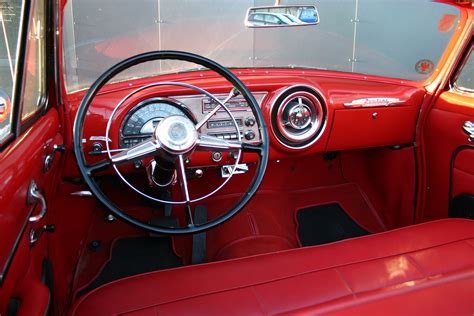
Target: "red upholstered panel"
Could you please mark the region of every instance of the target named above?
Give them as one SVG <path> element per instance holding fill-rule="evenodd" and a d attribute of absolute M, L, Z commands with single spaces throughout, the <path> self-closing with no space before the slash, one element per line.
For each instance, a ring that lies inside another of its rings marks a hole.
<path fill-rule="evenodd" d="M 455 158 L 452 173 L 452 188 L 451 197 L 454 198 L 459 194 L 466 193 L 474 195 L 474 144 L 473 146 L 465 148 L 459 151 Z"/>
<path fill-rule="evenodd" d="M 320 313 L 328 313 L 349 308 L 359 308 L 370 313 L 381 313 L 394 306 L 401 311 L 411 311 L 409 306 L 420 305 L 413 308 L 420 313 L 424 311 L 423 306 L 430 312 L 431 299 L 443 297 L 444 302 L 438 301 L 433 303 L 448 314 L 460 311 L 473 313 L 472 298 L 474 291 L 474 221 L 453 219 L 427 223 L 382 233 L 319 246 L 285 251 L 275 253 L 144 274 L 113 282 L 91 292 L 80 299 L 71 311 L 71 315 L 112 314 L 144 315 L 169 314 L 231 314 Z M 459 306 L 451 305 L 451 299 Z"/>
<path fill-rule="evenodd" d="M 451 279 L 446 282 L 427 287 L 416 287 L 411 291 L 405 291 L 401 293 L 392 293 L 395 295 L 386 297 L 382 300 L 369 300 L 361 302 L 352 306 L 344 306 L 344 308 L 336 309 L 326 313 L 318 311 L 321 315 L 375 315 L 382 314 L 387 316 L 394 315 L 472 315 L 474 308 L 474 301 L 472 300 L 474 288 L 473 286 L 474 280 L 472 273 L 458 278 Z M 296 311 L 301 314 L 311 314 L 313 310 L 309 309 Z"/>
<path fill-rule="evenodd" d="M 448 217 L 451 164 L 453 153 L 461 146 L 471 145 L 468 138 L 462 127 L 465 121 L 470 121 L 474 120 L 474 107 L 472 107 L 472 98 L 468 96 L 464 96 L 451 92 L 447 91 L 442 93 L 433 108 L 429 113 L 426 123 L 424 133 L 424 140 L 426 164 L 425 206 L 418 215 L 418 221 L 426 221 Z M 466 151 L 461 154 L 461 157 L 457 159 L 454 171 L 454 195 L 462 190 L 468 190 L 473 187 L 471 173 L 473 164 L 466 162 L 466 158 L 473 156 Z"/>

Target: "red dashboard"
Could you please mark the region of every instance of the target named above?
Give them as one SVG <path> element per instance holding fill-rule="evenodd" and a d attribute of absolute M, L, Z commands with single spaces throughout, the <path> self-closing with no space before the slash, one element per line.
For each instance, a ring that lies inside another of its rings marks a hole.
<path fill-rule="evenodd" d="M 425 89 L 415 82 L 404 82 L 399 80 L 353 74 L 295 70 L 261 70 L 234 70 L 235 74 L 240 78 L 253 93 L 261 107 L 265 118 L 270 138 L 270 159 L 281 159 L 314 153 L 384 146 L 395 146 L 413 143 L 415 138 L 415 129 L 421 104 L 425 94 Z M 108 119 L 121 100 L 136 89 L 155 82 L 166 81 L 184 82 L 206 90 L 220 98 L 229 93 L 231 86 L 223 79 L 210 72 L 206 71 L 168 75 L 107 85 L 91 106 L 86 120 L 83 138 L 86 154 L 91 153 L 89 160 L 99 160 L 101 155 L 96 153 L 105 147 L 105 136 Z M 172 86 L 160 86 L 144 89 L 127 99 L 117 110 L 112 121 L 109 136 L 111 150 L 126 146 L 123 139 L 124 124 L 133 112 L 137 112 L 143 104 L 157 98 L 174 100 L 188 108 L 193 115 L 203 115 L 212 104 L 207 97 L 187 88 Z M 295 135 L 301 139 L 301 146 L 295 138 L 288 141 L 288 135 L 282 135 L 277 121 L 281 118 L 278 111 L 288 103 L 288 98 L 282 98 L 290 94 L 297 97 L 307 96 L 307 101 L 316 105 L 313 109 L 313 134 L 304 141 L 304 136 Z M 258 142 L 259 137 L 258 128 L 246 123 L 253 116 L 238 99 L 230 108 L 239 124 L 242 139 L 247 142 Z M 210 153 L 193 153 L 190 163 L 191 167 L 225 164 L 232 161 L 231 153 L 222 153 L 222 159 L 216 161 Z M 204 132 L 226 139 L 235 139 L 236 134 L 225 133 L 229 128 L 235 132 L 235 127 L 228 125 L 228 121 L 221 119 L 218 112 L 213 126 L 207 126 Z M 78 92 L 65 96 L 65 119 L 72 127 L 79 104 L 85 92 Z M 66 143 L 72 145 L 72 129 L 66 129 Z M 257 159 L 246 153 L 243 160 L 247 162 Z M 69 163 L 74 165 L 74 157 L 70 154 Z M 253 137 L 247 137 L 249 132 L 254 133 Z"/>

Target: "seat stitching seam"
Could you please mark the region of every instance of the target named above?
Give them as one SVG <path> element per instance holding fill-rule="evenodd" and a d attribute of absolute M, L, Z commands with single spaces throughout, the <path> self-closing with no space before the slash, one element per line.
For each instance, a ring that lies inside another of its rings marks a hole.
<path fill-rule="evenodd" d="M 349 307 L 356 306 L 372 301 L 376 302 L 387 298 L 405 294 L 435 286 L 439 284 L 444 284 L 474 277 L 474 271 L 469 271 L 467 272 L 463 272 L 458 275 L 450 275 L 443 279 L 424 279 L 426 282 L 421 283 L 416 286 L 412 286 L 400 288 L 394 288 L 390 291 L 386 292 L 385 296 L 381 292 L 377 293 L 369 294 L 369 293 L 374 291 L 360 292 L 363 293 L 368 293 L 370 297 L 363 296 L 358 298 L 358 300 L 351 301 L 347 302 L 345 307 Z M 320 314 L 338 310 L 333 307 L 328 307 L 324 310 L 319 311 Z"/>
<path fill-rule="evenodd" d="M 253 215 L 249 210 L 248 213 L 247 211 L 248 219 L 253 235 L 259 235 L 259 231 L 258 226 Z"/>
<path fill-rule="evenodd" d="M 215 290 L 204 293 L 201 293 L 180 298 L 169 300 L 165 302 L 154 304 L 136 309 L 133 309 L 130 311 L 134 311 L 161 305 L 169 304 L 189 299 L 197 298 L 203 296 L 211 295 L 219 293 L 242 289 L 254 286 L 262 285 L 276 282 L 297 277 L 319 272 L 321 271 L 325 271 L 345 266 L 377 260 L 385 258 L 388 258 L 400 256 L 400 254 L 396 254 L 398 255 L 394 255 L 365 260 L 364 261 L 352 262 L 348 264 L 342 264 L 329 267 L 322 269 L 313 270 L 300 273 L 289 276 L 272 279 L 253 284 L 242 285 L 234 287 L 230 287 L 225 289 L 219 290 Z M 472 239 L 471 237 L 467 239 L 457 241 L 418 250 L 406 253 L 412 253 L 417 252 L 423 250 L 430 249 L 445 245 L 452 244 Z"/>
<path fill-rule="evenodd" d="M 253 286 L 250 287 L 253 293 L 258 305 L 260 310 L 264 315 L 268 315 L 267 308 L 265 308 L 264 300 L 262 300 L 262 299 L 258 293 L 258 292 L 255 286 L 251 285 Z"/>
<path fill-rule="evenodd" d="M 338 275 L 342 282 L 352 295 L 355 299 L 357 296 L 354 290 L 350 286 L 348 281 L 344 275 L 338 268 L 334 268 L 334 269 Z"/>
<path fill-rule="evenodd" d="M 222 290 L 214 290 L 209 292 L 197 294 L 181 298 L 166 301 L 166 302 L 150 305 L 153 306 L 157 306 L 174 302 L 182 300 L 221 292 L 263 284 L 265 284 L 287 279 L 294 277 L 300 276 L 330 269 L 338 267 L 346 266 L 380 259 L 398 256 L 401 254 L 393 254 L 390 255 L 378 257 L 336 265 L 327 268 L 311 270 L 292 275 L 268 280 L 255 284 L 248 284 Z M 119 280 L 109 283 L 97 288 L 83 296 L 74 309 L 75 311 L 77 307 L 94 293 L 98 292 L 100 289 L 104 289 L 112 285 L 117 283 L 122 280 L 132 279 L 138 276 L 133 276 L 123 279 Z M 470 237 L 467 238 L 459 239 L 457 240 L 439 244 L 436 245 L 407 252 L 405 254 L 431 249 L 461 242 L 466 242 L 474 238 Z M 156 273 L 157 271 L 139 275 L 140 276 L 145 276 L 152 273 Z M 388 233 L 392 231 L 388 231 L 380 234 Z"/>
<path fill-rule="evenodd" d="M 392 286 L 393 288 L 390 292 L 394 293 L 388 295 L 391 296 L 399 295 L 401 291 L 410 292 L 425 288 L 431 286 L 435 285 L 441 282 L 448 282 L 465 279 L 474 276 L 474 271 L 465 271 L 456 276 L 447 276 L 444 280 L 436 278 L 434 279 L 415 279 L 423 282 L 416 287 L 397 288 Z M 120 314 L 122 315 L 128 313 L 151 308 L 156 308 L 163 305 L 171 304 L 190 299 L 200 298 L 199 297 L 237 290 L 253 287 L 256 285 L 249 285 L 236 288 L 228 289 L 221 291 L 207 293 L 174 300 L 167 302 L 156 304 L 150 305 L 129 310 Z M 325 302 L 318 303 L 309 305 L 310 306 L 329 303 L 339 299 L 343 299 L 349 297 L 349 295 L 344 295 L 339 297 L 331 299 Z M 374 289 L 372 290 L 359 292 L 358 294 L 363 294 L 376 293 L 378 289 Z M 359 297 L 355 294 L 352 296 L 356 299 L 368 300 L 363 297 Z M 379 300 L 378 294 L 371 294 L 375 296 L 375 301 Z M 266 315 L 270 315 L 267 312 Z M 406 282 L 400 283 L 402 284 Z"/>
<path fill-rule="evenodd" d="M 429 277 L 429 273 L 426 272 L 421 266 L 416 259 L 412 257 L 412 256 L 408 253 L 405 255 L 407 259 L 415 268 L 424 278 L 428 278 Z"/>

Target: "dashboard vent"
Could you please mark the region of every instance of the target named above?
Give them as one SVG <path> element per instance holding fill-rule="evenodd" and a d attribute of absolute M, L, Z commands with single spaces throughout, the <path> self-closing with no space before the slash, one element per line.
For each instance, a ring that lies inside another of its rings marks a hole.
<path fill-rule="evenodd" d="M 294 86 L 282 92 L 276 99 L 272 107 L 271 113 L 272 119 L 272 128 L 273 132 L 280 143 L 289 148 L 299 149 L 308 147 L 318 139 L 322 132 L 326 124 L 327 110 L 321 95 L 311 88 L 306 86 Z"/>

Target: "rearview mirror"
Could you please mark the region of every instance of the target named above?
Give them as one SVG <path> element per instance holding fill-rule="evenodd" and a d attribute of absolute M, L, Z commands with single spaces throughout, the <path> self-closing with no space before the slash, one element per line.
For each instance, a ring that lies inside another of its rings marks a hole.
<path fill-rule="evenodd" d="M 252 28 L 285 27 L 303 26 L 312 25 L 317 25 L 320 21 L 318 12 L 316 6 L 306 5 L 296 5 L 292 6 L 278 6 L 256 7 L 252 7 L 248 9 L 245 21 L 245 26 Z"/>

